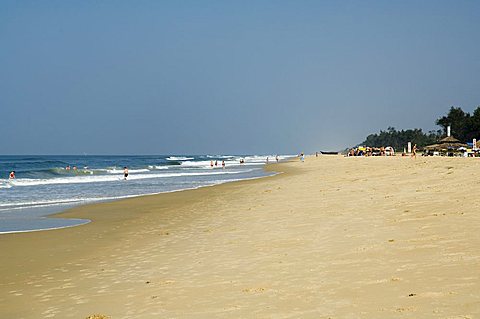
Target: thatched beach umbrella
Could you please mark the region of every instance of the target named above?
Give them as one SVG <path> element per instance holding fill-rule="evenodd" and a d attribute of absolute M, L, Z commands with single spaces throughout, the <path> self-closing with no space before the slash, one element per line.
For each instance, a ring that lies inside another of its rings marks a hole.
<path fill-rule="evenodd" d="M 452 136 L 448 136 L 444 138 L 439 141 L 440 142 L 439 144 L 445 143 L 458 144 L 464 144 L 462 143 L 457 139 Z"/>
<path fill-rule="evenodd" d="M 427 150 L 437 150 L 439 148 L 439 144 L 433 144 L 431 145 L 425 146 L 424 149 Z"/>
<path fill-rule="evenodd" d="M 459 141 L 459 140 L 451 136 L 447 136 L 439 141 L 439 143 L 431 145 L 425 147 L 426 150 L 433 151 L 444 151 L 453 150 L 455 151 L 463 147 L 465 148 L 469 146 L 468 145 Z"/>

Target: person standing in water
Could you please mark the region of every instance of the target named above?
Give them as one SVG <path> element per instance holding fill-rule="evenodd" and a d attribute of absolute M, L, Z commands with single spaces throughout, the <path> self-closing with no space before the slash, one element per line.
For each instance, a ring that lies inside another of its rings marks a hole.
<path fill-rule="evenodd" d="M 124 180 L 127 180 L 128 174 L 129 176 L 128 167 L 125 166 L 124 169 Z"/>
<path fill-rule="evenodd" d="M 225 161 L 222 161 L 222 168 L 225 169 Z"/>
<path fill-rule="evenodd" d="M 11 171 L 9 175 L 9 179 L 11 180 L 15 179 L 15 171 Z"/>

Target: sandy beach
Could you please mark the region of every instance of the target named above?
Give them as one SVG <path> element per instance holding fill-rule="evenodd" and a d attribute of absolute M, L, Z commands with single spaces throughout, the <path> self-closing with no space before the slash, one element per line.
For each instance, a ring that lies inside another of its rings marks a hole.
<path fill-rule="evenodd" d="M 38 232 L 0 235 L 0 318 L 84 318 L 96 312 L 117 318 L 478 318 L 480 314 L 480 213 L 480 161 L 476 158 L 418 158 L 400 157 L 349 158 L 337 156 L 308 157 L 304 163 L 297 161 L 270 165 L 268 169 L 284 173 L 271 177 L 193 190 L 135 198 L 114 202 L 83 206 L 70 210 L 58 216 L 91 219 L 89 224 L 72 228 Z"/>

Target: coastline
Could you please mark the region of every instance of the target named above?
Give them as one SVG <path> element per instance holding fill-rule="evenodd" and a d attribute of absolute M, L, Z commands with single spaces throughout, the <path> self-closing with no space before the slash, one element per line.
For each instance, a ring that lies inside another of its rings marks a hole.
<path fill-rule="evenodd" d="M 37 179 L 33 180 L 18 178 L 18 186 L 34 183 L 41 185 L 32 199 L 21 186 L 10 194 L 10 192 L 2 193 L 0 227 L 0 234 L 53 230 L 81 225 L 89 222 L 89 220 L 52 218 L 51 217 L 75 207 L 105 202 L 109 202 L 131 198 L 188 190 L 242 180 L 247 180 L 269 176 L 268 172 L 263 168 L 258 156 L 247 157 L 251 162 L 245 167 L 233 164 L 233 156 L 222 156 L 229 159 L 229 169 L 211 169 L 209 162 L 204 161 L 205 156 L 198 156 L 197 161 L 184 161 L 196 159 L 192 157 L 161 157 L 160 161 L 164 161 L 163 165 L 150 165 L 153 158 L 147 158 L 131 156 L 125 160 L 132 161 L 144 168 L 132 170 L 133 184 L 128 183 L 104 185 L 105 191 L 99 181 L 105 178 L 111 178 L 117 171 L 107 168 L 95 168 L 90 171 L 100 173 L 91 175 L 78 177 L 68 177 L 69 184 L 60 191 L 55 186 L 66 182 L 68 178 L 47 176 L 45 180 Z M 63 168 L 54 168 L 47 171 L 62 175 Z M 183 160 L 179 166 L 168 166 L 172 160 Z M 46 185 L 54 185 L 47 195 L 42 187 Z M 178 181 L 174 179 L 180 176 L 188 176 L 186 180 Z M 88 182 L 92 185 L 87 191 L 83 185 Z M 63 156 L 56 156 L 53 160 L 65 160 Z M 94 156 L 90 160 L 93 164 L 98 158 Z M 46 161 L 44 157 L 38 157 L 39 162 Z M 158 181 L 159 177 L 165 178 L 164 182 Z M 145 180 L 155 182 L 145 185 Z M 36 172 L 34 168 L 30 168 L 31 172 Z M 196 176 L 201 176 L 199 180 L 195 180 Z M 196 168 L 194 172 L 191 171 L 192 167 Z M 43 197 L 37 196 L 43 192 Z M 183 169 L 181 164 L 185 164 Z M 95 176 L 92 180 L 91 176 Z"/>
<path fill-rule="evenodd" d="M 291 162 L 270 165 L 265 168 L 285 172 L 269 177 L 183 191 L 80 206 L 54 216 L 58 217 L 92 219 L 91 223 L 71 228 L 41 232 L 0 235 L 0 249 L 5 257 L 0 266 L 0 314 L 5 317 L 37 318 L 42 317 L 83 318 L 92 313 L 103 313 L 114 318 L 140 318 L 275 317 L 367 317 L 372 318 L 413 316 L 428 318 L 478 315 L 480 310 L 478 272 L 480 257 L 477 248 L 480 242 L 476 226 L 480 220 L 474 213 L 480 205 L 468 200 L 480 187 L 477 181 L 480 162 L 468 159 L 420 158 L 350 158 L 323 156 L 307 158 L 305 163 Z"/>
<path fill-rule="evenodd" d="M 6 258 L 0 265 L 0 305 L 9 304 L 17 298 L 8 301 L 1 296 L 14 296 L 22 298 L 23 294 L 18 294 L 13 290 L 9 290 L 8 286 L 17 285 L 8 281 L 12 278 L 28 278 L 33 273 L 38 274 L 54 269 L 58 270 L 63 260 L 85 260 L 85 258 L 94 258 L 91 254 L 97 247 L 98 242 L 102 242 L 103 247 L 117 244 L 127 234 L 121 233 L 121 229 L 125 227 L 130 232 L 134 232 L 137 216 L 137 211 L 127 211 L 142 201 L 142 205 L 155 205 L 158 200 L 164 202 L 159 212 L 168 214 L 167 210 L 173 210 L 196 203 L 201 198 L 207 198 L 214 193 L 221 193 L 223 187 L 240 187 L 244 184 L 254 183 L 259 180 L 278 177 L 284 173 L 275 169 L 279 163 L 266 165 L 263 169 L 273 174 L 264 176 L 233 181 L 187 189 L 135 196 L 112 201 L 90 203 L 73 207 L 61 212 L 50 214 L 47 218 L 59 218 L 89 220 L 89 222 L 79 225 L 34 231 L 16 232 L 0 234 L 0 248 L 5 254 Z M 38 318 L 39 312 L 24 311 L 22 303 L 13 303 L 12 312 L 4 312 L 5 308 L 0 307 L 0 315 L 21 316 L 27 318 Z M 120 214 L 109 214 L 120 208 Z M 30 249 L 33 245 L 40 249 Z M 17 252 L 28 252 L 28 254 L 22 254 Z M 288 160 L 280 163 L 288 164 Z M 167 220 L 170 216 L 164 216 Z M 73 265 L 72 261 L 67 263 Z"/>

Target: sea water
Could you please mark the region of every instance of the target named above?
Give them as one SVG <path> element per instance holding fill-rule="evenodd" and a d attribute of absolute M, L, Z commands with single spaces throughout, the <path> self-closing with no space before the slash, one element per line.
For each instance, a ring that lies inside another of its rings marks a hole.
<path fill-rule="evenodd" d="M 0 156 L 0 233 L 5 233 L 42 230 L 75 226 L 90 222 L 88 220 L 48 218 L 48 215 L 62 211 L 73 206 L 102 201 L 108 201 L 137 196 L 190 189 L 233 181 L 263 177 L 272 174 L 265 171 L 263 167 L 268 157 L 271 161 L 275 161 L 275 156 L 208 155 L 160 156 L 89 156 Z M 128 179 L 124 179 L 124 167 L 128 167 L 129 172 Z M 8 178 L 10 171 L 15 171 L 16 178 L 12 180 Z M 290 156 L 279 156 L 280 160 Z M 225 161 L 225 169 L 221 166 Z M 241 158 L 244 163 L 240 163 Z"/>

